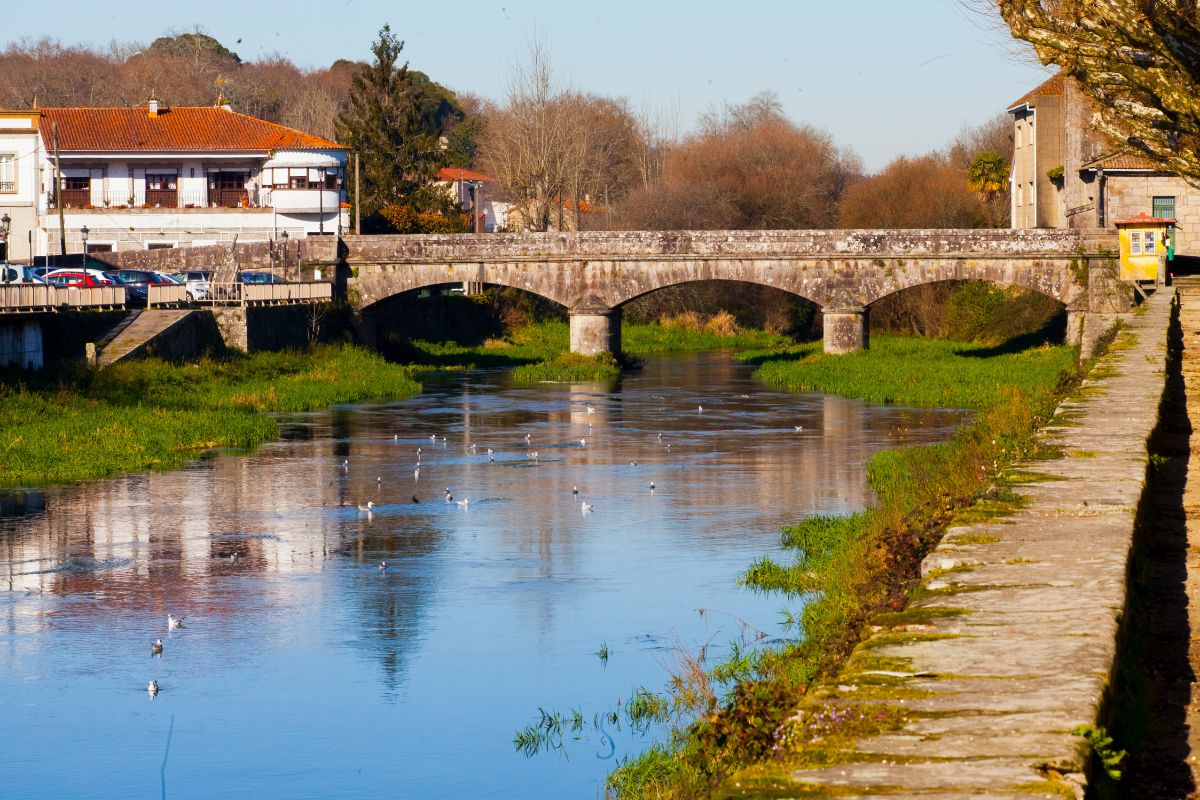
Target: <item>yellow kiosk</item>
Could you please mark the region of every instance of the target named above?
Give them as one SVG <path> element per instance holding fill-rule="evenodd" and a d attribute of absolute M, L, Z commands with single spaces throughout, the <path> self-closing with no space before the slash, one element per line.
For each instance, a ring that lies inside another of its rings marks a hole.
<path fill-rule="evenodd" d="M 1165 263 L 1173 254 L 1173 233 L 1176 220 L 1152 217 L 1142 212 L 1136 217 L 1113 222 L 1119 231 L 1120 249 L 1120 276 L 1121 280 L 1159 282 L 1165 280 Z"/>

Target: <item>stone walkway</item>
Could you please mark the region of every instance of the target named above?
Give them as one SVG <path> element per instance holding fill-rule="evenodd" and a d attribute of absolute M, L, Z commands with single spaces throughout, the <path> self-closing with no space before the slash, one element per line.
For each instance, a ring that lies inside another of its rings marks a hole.
<path fill-rule="evenodd" d="M 885 705 L 903 715 L 900 728 L 857 740 L 854 751 L 837 753 L 838 765 L 793 771 L 796 794 L 804 796 L 950 798 L 1082 797 L 1089 747 L 1071 729 L 1094 723 L 1113 666 L 1119 618 L 1125 605 L 1127 560 L 1148 460 L 1145 440 L 1154 428 L 1164 384 L 1170 300 L 1162 290 L 1130 321 L 1131 329 L 1105 358 L 1076 400 L 1066 403 L 1040 438 L 1056 456 L 1021 465 L 1018 471 L 1028 479 L 1016 488 L 1029 502 L 1008 516 L 948 531 L 941 545 L 926 559 L 924 593 L 892 627 L 877 630 L 857 650 L 837 684 L 824 690 L 833 705 Z"/>

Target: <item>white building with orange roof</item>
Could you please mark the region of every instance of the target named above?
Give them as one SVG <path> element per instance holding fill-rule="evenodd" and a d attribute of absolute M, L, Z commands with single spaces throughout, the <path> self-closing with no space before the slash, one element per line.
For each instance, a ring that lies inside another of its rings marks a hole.
<path fill-rule="evenodd" d="M 152 99 L 144 106 L 129 108 L 47 108 L 24 112 L 0 112 L 0 211 L 12 217 L 8 239 L 12 261 L 53 260 L 65 246 L 65 253 L 82 253 L 85 228 L 89 253 L 272 240 L 285 231 L 292 237 L 336 234 L 349 224 L 344 187 L 346 149 L 335 142 L 232 111 L 227 105 L 211 107 L 170 107 Z M 13 192 L 5 193 L 5 159 L 12 159 L 19 166 Z"/>
<path fill-rule="evenodd" d="M 1010 187 L 1011 218 L 1013 228 L 1114 228 L 1117 220 L 1142 216 L 1175 220 L 1175 253 L 1187 256 L 1200 256 L 1200 192 L 1178 176 L 1166 171 L 1139 155 L 1114 145 L 1097 131 L 1092 123 L 1093 109 L 1075 82 L 1058 73 L 1008 107 L 1013 123 Z"/>

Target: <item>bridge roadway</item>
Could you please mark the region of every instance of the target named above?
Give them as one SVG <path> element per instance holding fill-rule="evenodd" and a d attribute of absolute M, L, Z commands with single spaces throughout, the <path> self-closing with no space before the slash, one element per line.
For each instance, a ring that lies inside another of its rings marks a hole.
<path fill-rule="evenodd" d="M 1111 315 L 1129 310 L 1133 290 L 1116 279 L 1116 233 L 1108 231 L 1017 230 L 973 230 L 642 231 L 473 235 L 349 236 L 338 242 L 338 257 L 351 267 L 347 286 L 352 302 L 364 311 L 398 293 L 450 283 L 489 284 L 522 289 L 562 305 L 570 311 L 571 351 L 587 354 L 619 352 L 621 307 L 635 298 L 662 288 L 703 280 L 730 280 L 771 286 L 808 299 L 821 307 L 826 352 L 841 353 L 867 348 L 869 305 L 892 293 L 923 284 L 953 280 L 979 280 L 1036 290 L 1062 303 L 1068 310 L 1070 342 L 1092 339 L 1111 323 Z"/>

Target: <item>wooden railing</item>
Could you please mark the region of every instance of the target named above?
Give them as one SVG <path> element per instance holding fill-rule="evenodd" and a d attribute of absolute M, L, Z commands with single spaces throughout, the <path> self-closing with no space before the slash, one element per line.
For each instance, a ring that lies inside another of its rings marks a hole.
<path fill-rule="evenodd" d="M 305 282 L 307 283 L 243 284 L 243 299 L 246 304 L 265 305 L 328 301 L 332 299 L 332 284 L 328 282 Z"/>
<path fill-rule="evenodd" d="M 181 284 L 164 284 L 160 285 L 149 285 L 148 290 L 148 308 L 184 305 L 188 304 L 187 293 L 187 287 Z"/>
<path fill-rule="evenodd" d="M 80 287 L 60 287 L 37 284 L 0 285 L 0 314 L 29 313 L 58 310 L 64 308 L 89 308 L 93 309 L 124 308 L 126 300 L 126 289 L 122 286 Z"/>
<path fill-rule="evenodd" d="M 279 305 L 328 301 L 332 299 L 332 283 L 326 282 L 285 283 L 267 284 L 239 283 L 209 283 L 207 296 L 197 299 L 200 305 Z"/>

